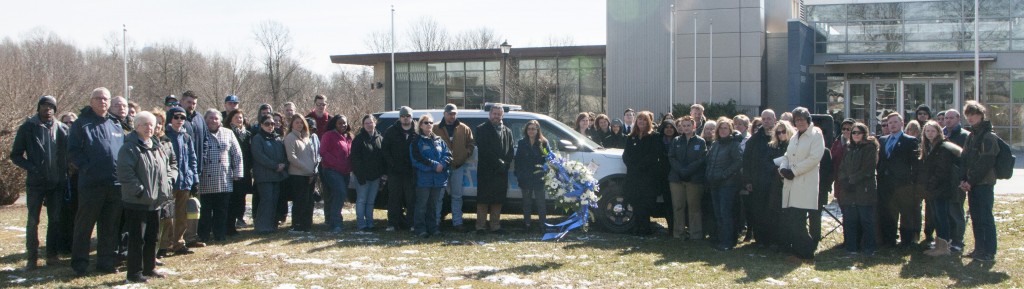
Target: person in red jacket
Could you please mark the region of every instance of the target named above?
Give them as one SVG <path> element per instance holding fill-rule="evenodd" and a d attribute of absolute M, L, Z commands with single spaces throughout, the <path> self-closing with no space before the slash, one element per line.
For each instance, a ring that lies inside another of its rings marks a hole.
<path fill-rule="evenodd" d="M 345 200 L 349 177 L 352 171 L 350 157 L 352 142 L 354 137 L 347 118 L 343 115 L 336 115 L 327 123 L 326 132 L 322 134 L 319 152 L 322 158 L 321 164 L 323 169 L 324 181 L 329 193 L 325 210 L 328 225 L 334 233 L 340 233 L 342 229 L 342 221 L 341 210 Z"/>

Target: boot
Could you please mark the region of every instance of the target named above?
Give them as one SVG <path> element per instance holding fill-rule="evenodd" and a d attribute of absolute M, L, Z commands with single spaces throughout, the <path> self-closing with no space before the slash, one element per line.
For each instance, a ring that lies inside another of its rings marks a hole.
<path fill-rule="evenodd" d="M 950 255 L 950 246 L 948 241 L 944 239 L 940 238 L 935 238 L 935 242 L 934 249 L 926 250 L 924 253 L 929 256 L 935 257 L 940 256 L 946 256 Z"/>

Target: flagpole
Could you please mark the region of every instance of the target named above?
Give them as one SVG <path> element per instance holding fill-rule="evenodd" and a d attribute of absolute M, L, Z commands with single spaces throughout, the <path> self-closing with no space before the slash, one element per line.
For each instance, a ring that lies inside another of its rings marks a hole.
<path fill-rule="evenodd" d="M 709 103 L 713 103 L 713 19 L 709 19 Z"/>
<path fill-rule="evenodd" d="M 670 55 L 669 86 L 669 105 L 668 110 L 670 113 L 673 111 L 674 99 L 674 69 L 675 65 L 674 50 L 674 16 L 675 12 L 673 3 L 670 6 L 670 45 L 669 49 Z"/>
<path fill-rule="evenodd" d="M 393 5 L 391 5 L 391 35 L 390 37 L 391 55 L 390 54 L 391 62 L 391 110 L 396 110 L 396 88 L 395 81 L 396 83 L 395 72 L 396 68 L 395 57 L 395 41 L 394 18 L 395 10 Z"/>
<path fill-rule="evenodd" d="M 130 92 L 128 82 L 128 77 L 127 60 L 128 56 L 127 51 L 126 35 L 127 31 L 125 23 L 123 25 L 123 71 L 124 93 L 126 100 L 130 100 Z"/>
<path fill-rule="evenodd" d="M 975 73 L 974 86 L 974 100 L 979 102 L 980 96 L 980 83 L 981 79 L 980 62 L 980 49 L 979 45 L 980 41 L 979 30 L 979 0 L 974 0 L 974 32 L 973 36 L 974 40 L 974 67 Z"/>
<path fill-rule="evenodd" d="M 695 12 L 693 13 L 694 17 L 694 42 L 693 47 L 694 45 L 693 68 L 694 72 L 693 73 L 693 104 L 697 104 L 697 13 Z"/>

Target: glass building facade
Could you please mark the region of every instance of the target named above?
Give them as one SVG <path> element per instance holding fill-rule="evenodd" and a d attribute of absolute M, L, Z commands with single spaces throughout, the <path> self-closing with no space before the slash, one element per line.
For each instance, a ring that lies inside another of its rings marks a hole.
<path fill-rule="evenodd" d="M 505 81 L 506 102 L 522 105 L 524 110 L 546 114 L 557 119 L 571 122 L 577 113 L 584 111 L 603 113 L 605 109 L 605 72 L 603 57 L 591 56 L 573 56 L 569 57 L 535 58 L 509 58 Z M 395 67 L 396 106 L 409 106 L 416 109 L 438 109 L 451 102 L 462 108 L 479 109 L 485 102 L 500 102 L 502 95 L 502 61 L 439 61 L 435 62 L 398 62 Z"/>
<path fill-rule="evenodd" d="M 973 59 L 974 43 L 974 0 L 901 2 L 812 5 L 806 7 L 806 22 L 814 31 L 815 68 L 813 72 L 814 113 L 831 114 L 838 122 L 848 117 L 860 120 L 878 130 L 880 121 L 887 113 L 901 112 L 907 121 L 913 118 L 918 105 L 928 105 L 933 113 L 950 108 L 960 109 L 965 101 L 974 99 L 975 74 L 973 70 L 973 61 L 960 59 L 927 65 L 905 60 L 922 55 L 965 55 Z M 980 51 L 997 57 L 981 63 L 980 102 L 987 106 L 996 132 L 1009 143 L 1018 148 L 1024 147 L 1024 68 L 995 62 L 1001 57 L 1018 57 L 1024 49 L 1024 0 L 981 0 L 978 20 Z M 889 60 L 904 57 L 904 61 L 884 61 L 849 64 L 830 63 L 819 59 L 833 59 L 837 57 L 873 57 L 884 54 Z"/>

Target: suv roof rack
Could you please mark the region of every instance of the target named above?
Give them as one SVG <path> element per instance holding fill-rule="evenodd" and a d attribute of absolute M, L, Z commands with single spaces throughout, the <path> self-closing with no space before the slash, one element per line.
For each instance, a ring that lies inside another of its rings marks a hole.
<path fill-rule="evenodd" d="M 482 107 L 483 112 L 484 111 L 489 111 L 492 106 L 496 104 L 499 104 L 503 106 L 503 108 L 504 112 L 515 111 L 521 111 L 523 110 L 521 105 L 517 105 L 509 104 L 498 103 L 486 102 Z"/>

